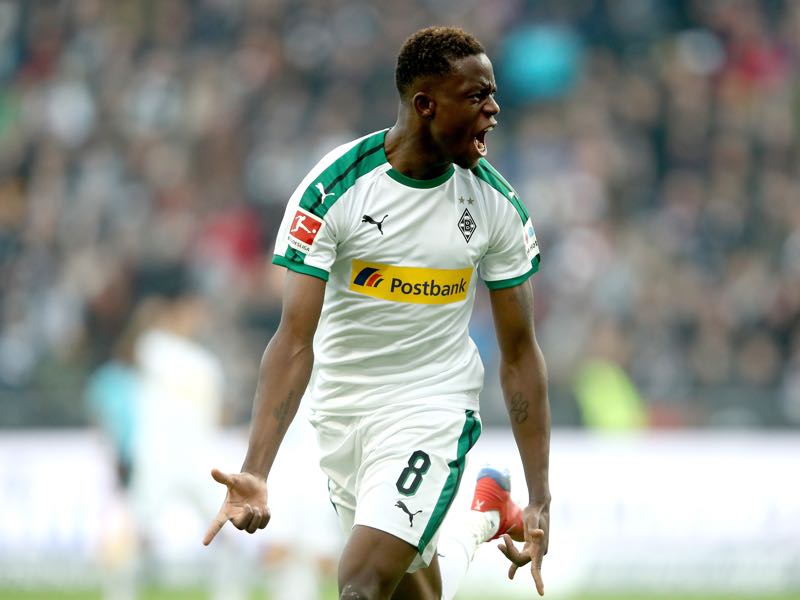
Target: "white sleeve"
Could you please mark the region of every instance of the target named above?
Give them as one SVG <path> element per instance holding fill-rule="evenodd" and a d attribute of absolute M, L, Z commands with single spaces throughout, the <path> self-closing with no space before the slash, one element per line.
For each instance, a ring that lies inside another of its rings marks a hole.
<path fill-rule="evenodd" d="M 308 210 L 301 207 L 301 200 L 314 194 L 315 190 L 304 180 L 290 198 L 277 235 L 272 262 L 298 272 L 314 276 L 327 281 L 330 269 L 336 257 L 336 244 L 335 228 L 332 224 L 329 213 L 320 216 L 321 211 L 315 210 L 310 205 Z"/>
<path fill-rule="evenodd" d="M 490 289 L 499 289 L 516 286 L 526 280 L 538 270 L 540 258 L 538 244 L 533 225 L 525 207 L 518 199 L 513 203 L 498 193 L 493 193 L 495 213 L 495 218 L 492 226 L 488 251 L 483 257 L 479 266 L 480 275 Z"/>

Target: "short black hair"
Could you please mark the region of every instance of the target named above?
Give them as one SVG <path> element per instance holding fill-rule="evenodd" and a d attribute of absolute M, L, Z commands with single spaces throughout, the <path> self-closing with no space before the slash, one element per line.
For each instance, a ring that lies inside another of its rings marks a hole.
<path fill-rule="evenodd" d="M 456 27 L 434 26 L 422 29 L 411 35 L 403 44 L 398 55 L 395 76 L 396 87 L 401 97 L 404 97 L 415 80 L 424 76 L 444 76 L 453 70 L 453 62 L 462 58 L 485 53 L 485 49 L 478 40 L 461 29 Z"/>

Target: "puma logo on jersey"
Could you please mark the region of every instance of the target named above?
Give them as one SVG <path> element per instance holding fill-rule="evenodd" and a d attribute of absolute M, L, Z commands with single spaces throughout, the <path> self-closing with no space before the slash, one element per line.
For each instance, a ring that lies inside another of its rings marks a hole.
<path fill-rule="evenodd" d="M 323 186 L 321 182 L 320 182 L 316 184 L 316 188 L 320 193 L 320 203 L 324 205 L 325 199 L 329 196 L 335 196 L 335 193 L 326 193 Z"/>
<path fill-rule="evenodd" d="M 362 217 L 362 223 L 367 223 L 372 224 L 377 226 L 377 228 L 381 235 L 383 235 L 382 226 L 383 221 L 388 217 L 388 214 L 383 217 L 379 222 L 374 220 L 371 216 L 365 214 Z"/>
<path fill-rule="evenodd" d="M 395 506 L 399 508 L 408 515 L 411 528 L 413 526 L 413 522 L 414 516 L 423 512 L 421 509 L 413 513 L 408 509 L 404 502 L 400 500 L 396 502 Z"/>

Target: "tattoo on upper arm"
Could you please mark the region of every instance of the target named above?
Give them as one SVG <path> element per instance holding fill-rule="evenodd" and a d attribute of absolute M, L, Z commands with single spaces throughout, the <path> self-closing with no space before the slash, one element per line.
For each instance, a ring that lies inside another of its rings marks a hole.
<path fill-rule="evenodd" d="M 521 392 L 517 392 L 510 397 L 509 406 L 509 414 L 516 424 L 521 424 L 527 421 L 529 413 L 529 401 L 523 398 Z"/>

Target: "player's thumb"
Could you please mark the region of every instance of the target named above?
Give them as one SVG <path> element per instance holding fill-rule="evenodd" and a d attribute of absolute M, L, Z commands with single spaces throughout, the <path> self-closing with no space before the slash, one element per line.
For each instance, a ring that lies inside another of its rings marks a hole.
<path fill-rule="evenodd" d="M 531 539 L 532 540 L 536 540 L 543 539 L 544 537 L 544 530 L 540 528 L 535 528 L 537 529 L 529 530 L 529 532 L 528 532 Z"/>
<path fill-rule="evenodd" d="M 233 487 L 233 480 L 232 476 L 223 472 L 216 468 L 211 469 L 211 475 L 214 480 L 229 487 Z"/>
<path fill-rule="evenodd" d="M 544 530 L 537 528 L 531 528 L 525 527 L 524 532 L 524 542 L 527 547 L 534 543 L 539 543 L 544 537 Z"/>

